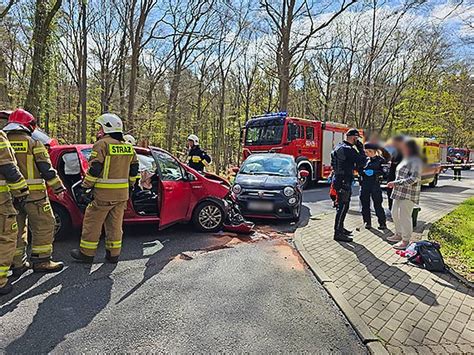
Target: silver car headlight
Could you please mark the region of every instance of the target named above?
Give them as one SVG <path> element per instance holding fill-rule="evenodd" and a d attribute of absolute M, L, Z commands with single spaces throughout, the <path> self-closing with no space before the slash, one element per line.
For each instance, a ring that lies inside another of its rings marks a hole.
<path fill-rule="evenodd" d="M 239 194 L 242 192 L 242 188 L 239 184 L 235 184 L 232 188 L 232 192 L 238 195 Z"/>
<path fill-rule="evenodd" d="M 295 192 L 294 188 L 290 187 L 285 187 L 283 191 L 284 195 L 288 197 L 289 197 L 295 194 Z"/>

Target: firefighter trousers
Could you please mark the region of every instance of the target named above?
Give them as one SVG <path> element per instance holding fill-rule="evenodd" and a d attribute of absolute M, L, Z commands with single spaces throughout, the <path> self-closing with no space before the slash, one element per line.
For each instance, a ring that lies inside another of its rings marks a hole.
<path fill-rule="evenodd" d="M 85 213 L 80 244 L 80 249 L 82 253 L 88 256 L 95 256 L 103 226 L 104 227 L 106 237 L 105 246 L 107 251 L 109 251 L 111 256 L 119 256 L 121 251 L 122 243 L 122 225 L 124 213 L 127 205 L 127 201 L 102 201 L 95 199 L 88 206 Z"/>
<path fill-rule="evenodd" d="M 13 261 L 16 246 L 18 229 L 16 219 L 17 211 L 15 210 L 11 201 L 7 201 L 0 206 L 0 287 L 4 287 L 7 282 L 7 274 Z"/>
<path fill-rule="evenodd" d="M 55 226 L 55 220 L 48 197 L 37 201 L 28 201 L 17 215 L 18 231 L 17 243 L 14 261 L 14 267 L 21 267 L 27 261 L 28 229 L 31 231 L 31 256 L 30 260 L 34 263 L 46 261 L 50 259 L 53 251 L 53 245 Z"/>

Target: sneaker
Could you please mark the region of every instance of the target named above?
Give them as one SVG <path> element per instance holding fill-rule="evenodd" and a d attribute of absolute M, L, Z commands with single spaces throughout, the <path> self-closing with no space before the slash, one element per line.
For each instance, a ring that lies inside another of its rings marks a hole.
<path fill-rule="evenodd" d="M 82 262 L 89 263 L 93 263 L 94 257 L 92 256 L 88 256 L 84 254 L 78 249 L 74 249 L 70 251 L 70 255 L 76 260 Z"/>
<path fill-rule="evenodd" d="M 387 241 L 394 242 L 400 242 L 402 239 L 401 235 L 396 234 L 391 236 L 390 236 L 386 238 Z"/>
<path fill-rule="evenodd" d="M 401 241 L 397 243 L 398 244 L 393 245 L 393 248 L 399 250 L 404 250 L 408 247 L 409 243 L 406 241 Z"/>
<path fill-rule="evenodd" d="M 61 262 L 56 262 L 51 260 L 47 260 L 47 261 L 33 263 L 33 271 L 36 273 L 53 273 L 61 271 L 64 267 L 64 264 Z"/>
<path fill-rule="evenodd" d="M 344 228 L 343 227 L 342 232 L 344 235 L 348 235 L 348 236 L 353 234 L 353 231 L 348 230 Z"/>
<path fill-rule="evenodd" d="M 383 223 L 384 224 L 380 224 L 378 228 L 380 230 L 386 230 L 387 229 L 387 225 Z"/>
<path fill-rule="evenodd" d="M 372 227 L 371 223 L 365 223 L 365 229 L 371 229 Z"/>
<path fill-rule="evenodd" d="M 349 236 L 345 235 L 342 233 L 338 233 L 336 232 L 334 236 L 334 240 L 337 241 L 347 242 L 351 242 L 354 240 Z"/>

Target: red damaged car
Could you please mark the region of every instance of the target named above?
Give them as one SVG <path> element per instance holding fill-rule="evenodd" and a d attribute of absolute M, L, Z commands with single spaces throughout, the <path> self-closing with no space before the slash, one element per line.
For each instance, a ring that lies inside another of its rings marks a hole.
<path fill-rule="evenodd" d="M 242 219 L 235 204 L 227 200 L 229 196 L 229 185 L 227 181 L 215 175 L 209 174 L 202 175 L 180 162 L 166 151 L 158 148 L 145 148 L 135 147 L 136 152 L 139 160 L 141 173 L 140 186 L 136 185 L 129 201 L 124 216 L 124 224 L 132 224 L 155 223 L 162 229 L 179 222 L 191 222 L 200 231 L 214 232 L 224 228 L 239 232 L 250 232 L 251 226 Z M 52 164 L 57 170 L 67 189 L 66 193 L 59 197 L 51 193 L 49 195 L 57 223 L 56 238 L 60 238 L 70 234 L 72 228 L 81 228 L 85 206 L 78 205 L 76 197 L 77 189 L 88 167 L 88 159 L 92 149 L 92 145 L 60 145 L 50 147 L 50 153 Z"/>

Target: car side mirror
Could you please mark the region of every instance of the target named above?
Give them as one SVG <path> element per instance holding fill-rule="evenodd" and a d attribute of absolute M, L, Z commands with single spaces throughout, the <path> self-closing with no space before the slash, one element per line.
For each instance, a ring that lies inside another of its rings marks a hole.
<path fill-rule="evenodd" d="M 299 171 L 299 175 L 301 178 L 305 178 L 309 177 L 310 174 L 309 171 L 305 170 L 301 170 Z"/>
<path fill-rule="evenodd" d="M 233 173 L 237 174 L 239 172 L 240 168 L 238 167 L 232 167 L 232 169 L 231 169 Z"/>
<path fill-rule="evenodd" d="M 190 181 L 196 181 L 197 179 L 197 177 L 193 174 L 189 172 L 187 172 L 187 180 Z"/>

